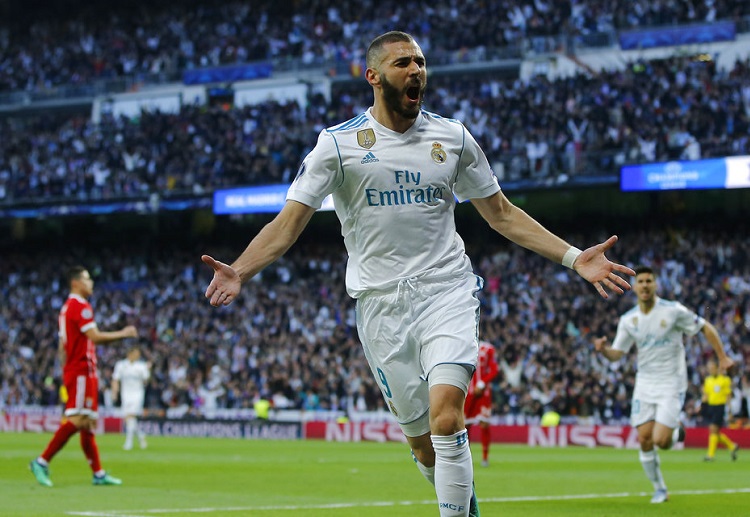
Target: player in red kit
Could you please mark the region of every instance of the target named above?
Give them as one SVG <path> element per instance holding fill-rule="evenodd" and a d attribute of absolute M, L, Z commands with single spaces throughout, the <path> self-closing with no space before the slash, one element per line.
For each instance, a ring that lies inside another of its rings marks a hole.
<path fill-rule="evenodd" d="M 481 434 L 482 454 L 482 466 L 486 468 L 489 464 L 488 458 L 491 437 L 490 428 L 490 421 L 492 402 L 490 384 L 498 374 L 498 367 L 494 345 L 486 341 L 480 341 L 477 366 L 471 379 L 464 407 L 465 418 L 467 426 L 475 424 L 479 425 Z"/>
<path fill-rule="evenodd" d="M 77 266 L 68 271 L 70 293 L 59 314 L 59 353 L 63 370 L 63 380 L 68 396 L 61 424 L 43 453 L 30 463 L 30 469 L 39 483 L 44 486 L 54 486 L 49 476 L 49 462 L 64 446 L 72 435 L 79 431 L 81 447 L 94 474 L 93 485 L 120 485 L 122 481 L 109 475 L 102 469 L 94 433 L 98 414 L 98 386 L 96 350 L 95 345 L 107 343 L 127 338 L 137 338 L 136 328 L 129 325 L 117 331 L 106 332 L 98 329 L 91 306 L 88 301 L 93 291 L 93 281 L 85 267 Z"/>

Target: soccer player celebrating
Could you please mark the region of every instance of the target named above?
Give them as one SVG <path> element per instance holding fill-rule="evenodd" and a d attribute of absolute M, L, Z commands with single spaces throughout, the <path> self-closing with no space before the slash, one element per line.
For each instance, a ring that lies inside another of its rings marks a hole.
<path fill-rule="evenodd" d="M 708 376 L 704 379 L 702 401 L 704 413 L 709 423 L 709 439 L 707 453 L 705 461 L 714 461 L 717 447 L 720 441 L 731 453 L 731 460 L 736 461 L 739 445 L 734 443 L 727 435 L 720 431 L 724 424 L 726 407 L 732 393 L 731 380 L 728 376 L 719 371 L 716 361 L 710 359 L 707 363 Z"/>
<path fill-rule="evenodd" d="M 467 426 L 479 424 L 481 434 L 482 458 L 481 465 L 485 467 L 489 466 L 489 451 L 491 439 L 490 421 L 492 405 L 492 390 L 490 385 L 499 372 L 494 345 L 486 341 L 480 341 L 476 368 L 469 384 L 467 397 L 464 408 L 465 420 Z"/>
<path fill-rule="evenodd" d="M 729 368 L 734 362 L 725 353 L 721 338 L 713 325 L 678 302 L 661 299 L 656 295 L 657 285 L 655 274 L 651 268 L 643 266 L 636 268 L 634 290 L 639 304 L 621 316 L 612 346 L 606 346 L 607 337 L 601 337 L 594 340 L 595 349 L 610 361 L 618 361 L 635 343 L 638 351 L 638 366 L 635 385 L 632 397 L 631 425 L 637 429 L 641 449 L 639 455 L 644 470 L 655 490 L 650 503 L 662 503 L 668 500 L 668 492 L 660 468 L 660 460 L 655 446 L 665 450 L 671 448 L 674 442 L 684 440 L 684 430 L 678 421 L 687 388 L 687 369 L 682 334 L 694 335 L 702 330 L 723 366 Z"/>
<path fill-rule="evenodd" d="M 133 438 L 137 434 L 141 450 L 147 447 L 145 435 L 138 425 L 138 418 L 142 415 L 144 403 L 146 383 L 150 377 L 150 364 L 140 360 L 141 352 L 138 347 L 132 347 L 128 352 L 126 358 L 116 362 L 113 374 L 112 395 L 115 400 L 120 393 L 122 411 L 125 423 L 126 439 L 122 449 L 131 450 L 133 445 Z"/>
<path fill-rule="evenodd" d="M 137 336 L 136 328 L 129 325 L 117 331 L 100 331 L 94 319 L 93 309 L 87 299 L 92 295 L 94 283 L 87 269 L 78 265 L 70 270 L 67 277 L 71 291 L 59 314 L 59 353 L 63 369 L 63 380 L 68 395 L 63 420 L 43 453 L 30 463 L 30 469 L 39 483 L 44 486 L 54 486 L 49 476 L 49 464 L 54 456 L 63 448 L 71 436 L 79 432 L 82 449 L 94 474 L 93 485 L 121 485 L 121 480 L 111 476 L 102 468 L 94 432 L 98 415 L 98 385 L 96 351 L 95 345 Z"/>
<path fill-rule="evenodd" d="M 205 294 L 212 306 L 229 305 L 239 294 L 241 285 L 281 256 L 294 243 L 326 196 L 332 194 L 348 254 L 346 291 L 357 300 L 358 332 L 366 357 L 388 407 L 404 432 L 420 471 L 435 487 L 441 517 L 479 515 L 473 488 L 473 467 L 464 420 L 463 406 L 478 354 L 479 301 L 476 294 L 484 282 L 475 275 L 454 221 L 456 198 L 470 201 L 494 230 L 520 245 L 575 270 L 607 298 L 607 289 L 620 293 L 631 287 L 617 272 L 633 275 L 632 269 L 609 261 L 604 254 L 616 243 L 616 236 L 581 252 L 543 227 L 504 196 L 483 152 L 462 123 L 430 113 L 421 109 L 427 82 L 426 58 L 411 35 L 393 30 L 374 39 L 367 50 L 365 76 L 374 93 L 374 106 L 350 120 L 322 131 L 314 149 L 304 158 L 281 212 L 257 234 L 231 266 L 205 254 L 201 259 L 215 271 Z"/>

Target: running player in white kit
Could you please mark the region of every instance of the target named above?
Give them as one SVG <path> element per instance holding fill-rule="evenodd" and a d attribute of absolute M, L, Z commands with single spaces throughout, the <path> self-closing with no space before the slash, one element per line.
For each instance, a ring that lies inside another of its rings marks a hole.
<path fill-rule="evenodd" d="M 316 146 L 304 160 L 287 195 L 286 205 L 274 220 L 263 228 L 231 266 L 204 255 L 201 259 L 215 271 L 205 295 L 213 306 L 228 305 L 238 295 L 241 285 L 283 254 L 296 240 L 326 196 L 332 194 L 348 254 L 346 285 L 348 293 L 357 300 L 358 331 L 366 356 L 388 406 L 406 436 L 418 468 L 435 487 L 441 517 L 480 515 L 473 489 L 473 471 L 463 412 L 467 387 L 477 361 L 479 304 L 476 294 L 482 287 L 482 279 L 475 275 L 454 222 L 455 202 L 469 200 L 494 230 L 516 243 L 575 270 L 607 298 L 606 288 L 620 294 L 631 286 L 615 272 L 633 275 L 632 269 L 611 262 L 603 255 L 618 240 L 615 236 L 582 252 L 554 235 L 504 197 L 482 150 L 461 123 L 421 110 L 427 79 L 425 58 L 418 44 L 405 32 L 389 32 L 374 39 L 367 52 L 366 78 L 374 92 L 374 105 L 356 118 L 322 131 Z"/>
<path fill-rule="evenodd" d="M 656 504 L 668 501 L 668 492 L 660 468 L 660 461 L 655 446 L 665 450 L 671 448 L 674 442 L 684 440 L 684 430 L 680 423 L 679 417 L 687 389 L 687 370 L 683 335 L 694 335 L 702 331 L 714 350 L 722 366 L 728 368 L 733 365 L 733 360 L 726 355 L 721 338 L 713 325 L 678 302 L 661 299 L 656 294 L 657 283 L 654 271 L 647 266 L 635 268 L 636 273 L 634 290 L 639 304 L 621 316 L 612 346 L 606 346 L 606 336 L 594 340 L 595 349 L 611 361 L 620 360 L 635 344 L 637 348 L 638 366 L 634 390 L 632 398 L 631 425 L 638 430 L 640 446 L 640 458 L 644 471 L 655 489 L 651 502 Z"/>

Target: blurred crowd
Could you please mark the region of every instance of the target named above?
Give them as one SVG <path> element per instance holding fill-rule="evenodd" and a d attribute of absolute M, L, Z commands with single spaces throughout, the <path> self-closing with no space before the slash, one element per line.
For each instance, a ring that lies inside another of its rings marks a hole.
<path fill-rule="evenodd" d="M 35 9 L 33 22 L 20 6 L 0 22 L 0 91 L 52 89 L 61 85 L 80 85 L 99 79 L 147 76 L 163 74 L 178 77 L 183 70 L 264 60 L 282 61 L 295 58 L 304 64 L 360 61 L 368 42 L 378 34 L 396 28 L 415 34 L 425 50 L 437 54 L 443 51 L 519 46 L 525 38 L 560 35 L 573 37 L 630 28 L 742 19 L 750 13 L 750 6 L 745 0 L 649 0 L 602 2 L 594 0 L 539 0 L 467 1 L 447 0 L 410 2 L 359 0 L 297 0 L 291 3 L 260 0 L 249 2 L 169 1 L 156 4 L 141 2 L 108 5 L 74 1 L 67 10 Z"/>
<path fill-rule="evenodd" d="M 558 185 L 576 176 L 617 174 L 622 164 L 750 154 L 750 60 L 738 61 L 730 72 L 719 71 L 713 62 L 684 57 L 633 63 L 628 69 L 550 81 L 541 75 L 527 82 L 488 75 L 437 75 L 431 78 L 424 103 L 427 110 L 462 121 L 481 144 L 500 180 L 533 180 L 544 185 Z M 0 119 L 0 201 L 98 200 L 133 196 L 202 194 L 226 187 L 291 182 L 304 155 L 312 148 L 320 131 L 359 114 L 371 105 L 372 93 L 364 80 L 336 89 L 328 102 L 321 94 L 311 96 L 306 104 L 271 102 L 229 109 L 222 107 L 186 106 L 177 114 L 146 112 L 135 118 L 106 116 L 97 125 L 87 117 L 51 116 Z"/>
<path fill-rule="evenodd" d="M 116 328 L 126 323 L 139 327 L 139 341 L 98 347 L 102 406 L 111 406 L 110 382 L 115 361 L 124 357 L 127 347 L 138 343 L 153 369 L 145 400 L 148 415 L 191 416 L 211 415 L 221 408 L 251 408 L 258 399 L 269 400 L 274 408 L 336 412 L 385 411 L 379 390 L 367 365 L 356 334 L 354 304 L 344 291 L 345 254 L 342 246 L 302 242 L 245 287 L 240 298 L 231 307 L 212 308 L 202 296 L 211 274 L 198 260 L 201 250 L 168 246 L 148 251 L 132 244 L 120 249 L 78 249 L 96 281 L 92 302 L 100 329 Z M 592 338 L 603 335 L 613 338 L 618 317 L 636 302 L 632 294 L 603 301 L 591 287 L 570 271 L 521 249 L 492 239 L 493 244 L 468 243 L 477 273 L 483 276 L 481 336 L 497 348 L 501 373 L 492 385 L 496 414 L 509 423 L 535 422 L 545 410 L 554 409 L 565 418 L 584 423 L 626 423 L 635 373 L 635 353 L 612 365 L 594 352 Z M 661 297 L 678 300 L 714 323 L 739 367 L 732 374 L 734 383 L 733 412 L 739 413 L 743 397 L 748 400 L 750 385 L 750 238 L 746 228 L 644 229 L 621 234 L 617 259 L 630 265 L 649 264 L 657 270 Z M 68 294 L 60 264 L 72 260 L 72 254 L 9 252 L 0 257 L 0 291 L 7 302 L 0 309 L 0 408 L 26 404 L 59 405 L 60 366 L 57 357 L 57 312 Z M 690 386 L 685 406 L 686 423 L 700 424 L 700 392 L 706 361 L 714 353 L 701 335 L 685 340 Z M 605 236 L 590 234 L 566 236 L 573 242 L 591 243 Z M 217 248 L 211 252 L 221 259 L 237 252 Z"/>

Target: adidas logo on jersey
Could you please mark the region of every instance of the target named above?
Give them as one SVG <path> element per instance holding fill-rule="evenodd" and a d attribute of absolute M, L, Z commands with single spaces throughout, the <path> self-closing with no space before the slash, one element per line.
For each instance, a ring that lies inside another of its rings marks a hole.
<path fill-rule="evenodd" d="M 368 152 L 365 156 L 361 161 L 362 164 L 377 162 L 379 162 L 379 159 L 375 157 L 375 156 L 372 152 Z"/>

